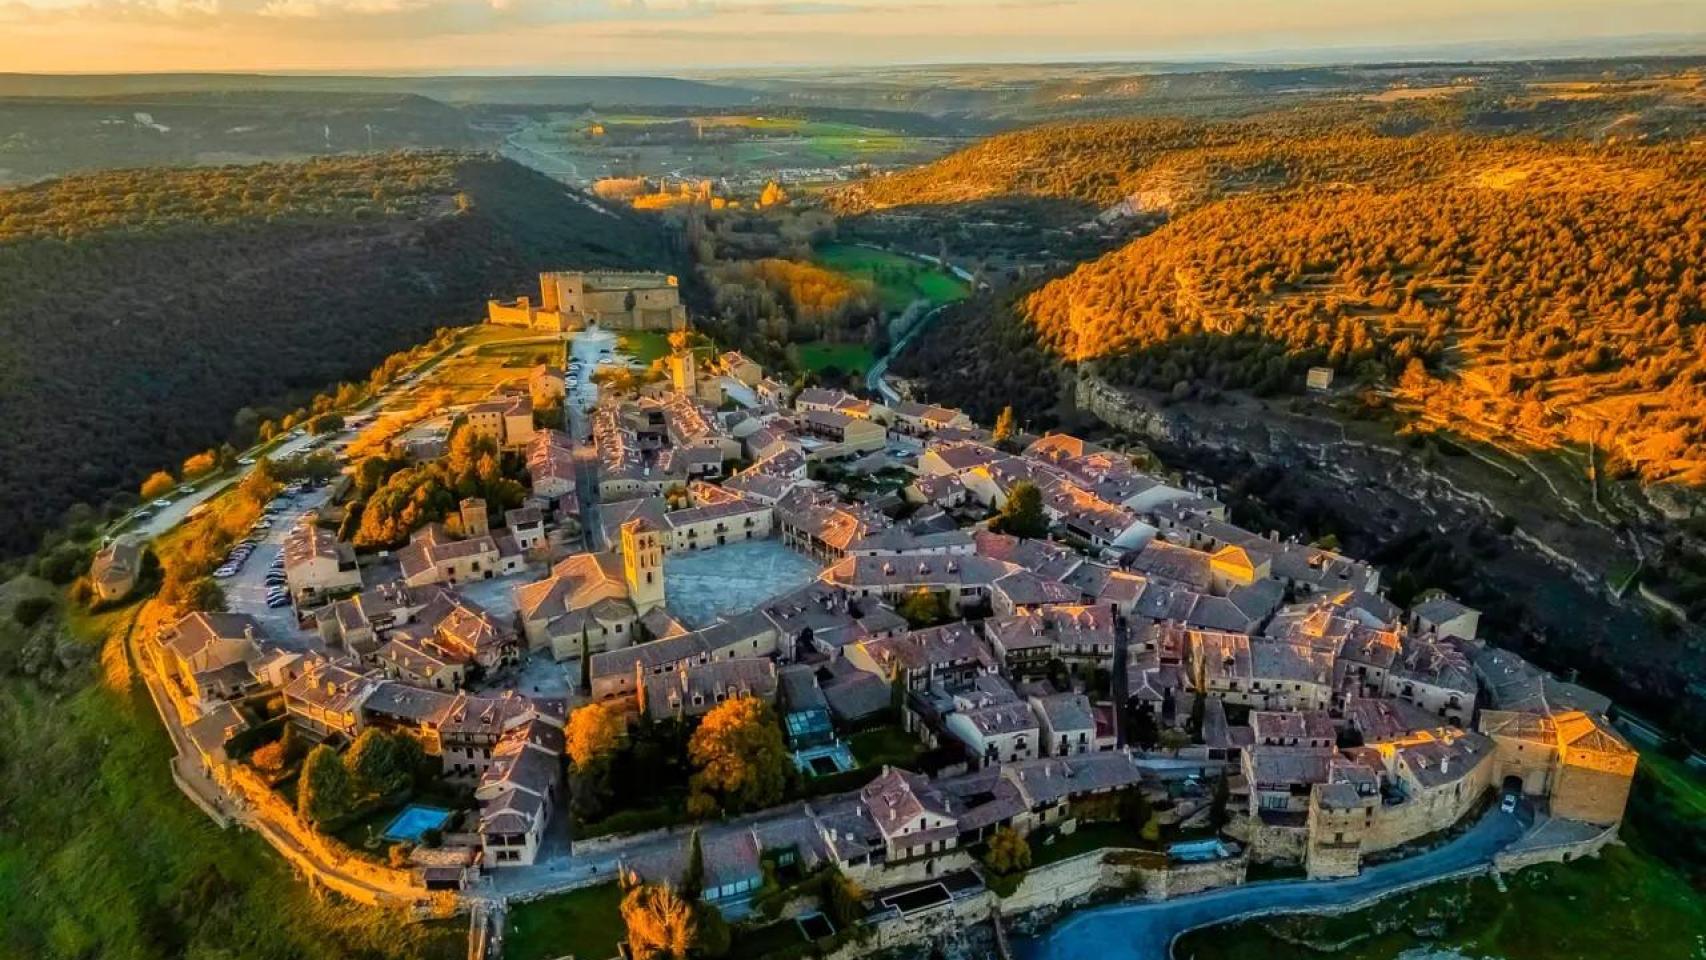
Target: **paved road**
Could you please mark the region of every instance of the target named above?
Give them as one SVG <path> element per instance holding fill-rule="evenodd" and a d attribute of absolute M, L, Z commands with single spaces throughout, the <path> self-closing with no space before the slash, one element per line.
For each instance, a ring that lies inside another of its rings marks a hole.
<path fill-rule="evenodd" d="M 1437 849 L 1408 858 L 1365 868 L 1359 876 L 1335 881 L 1276 881 L 1248 884 L 1162 902 L 1112 905 L 1078 912 L 1037 938 L 1015 941 L 1015 954 L 1021 960 L 1160 960 L 1169 956 L 1172 941 L 1180 934 L 1194 928 L 1263 914 L 1305 911 L 1323 907 L 1343 907 L 1372 902 L 1384 895 L 1490 866 L 1494 855 L 1520 836 L 1525 827 L 1522 816 L 1493 811 L 1468 831 Z"/>
<path fill-rule="evenodd" d="M 901 398 L 884 380 L 889 365 L 917 336 L 931 324 L 947 305 L 945 304 L 927 312 L 914 323 L 901 338 L 892 345 L 885 355 L 874 363 L 866 375 L 866 387 L 869 392 L 878 393 L 889 403 L 898 402 Z"/>

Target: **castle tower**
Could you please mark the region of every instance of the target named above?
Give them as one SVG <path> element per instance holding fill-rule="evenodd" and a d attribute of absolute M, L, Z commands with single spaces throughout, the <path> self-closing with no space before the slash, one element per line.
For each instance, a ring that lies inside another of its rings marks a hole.
<path fill-rule="evenodd" d="M 638 613 L 643 614 L 656 607 L 664 606 L 665 590 L 663 568 L 663 548 L 660 532 L 643 519 L 633 519 L 621 526 L 621 551 L 625 576 L 631 600 Z"/>
<path fill-rule="evenodd" d="M 697 394 L 697 361 L 693 351 L 689 349 L 671 353 L 669 360 L 669 367 L 673 388 L 678 392 L 694 398 Z"/>
<path fill-rule="evenodd" d="M 469 538 L 479 537 L 489 533 L 488 511 L 486 502 L 480 498 L 468 498 L 461 501 L 459 508 L 463 536 Z"/>

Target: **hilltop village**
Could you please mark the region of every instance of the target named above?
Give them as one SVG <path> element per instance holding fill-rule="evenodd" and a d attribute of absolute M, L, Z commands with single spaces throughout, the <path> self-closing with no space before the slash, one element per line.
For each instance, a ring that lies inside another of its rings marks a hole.
<path fill-rule="evenodd" d="M 929 932 L 934 918 L 1050 907 L 1119 883 L 1153 897 L 1242 882 L 1255 865 L 1333 879 L 1437 844 L 1487 817 L 1511 821 L 1513 865 L 1589 853 L 1616 838 L 1637 756 L 1607 721 L 1607 699 L 1536 669 L 1483 633 L 1477 611 L 1435 592 L 1402 610 L 1384 598 L 1380 571 L 1352 556 L 1236 526 L 1214 490 L 1145 466 L 1146 458 L 1071 436 L 985 429 L 957 410 L 789 384 L 746 357 L 694 344 L 669 279 L 546 274 L 542 303 L 493 304 L 492 322 L 562 337 L 564 361 L 526 369 L 434 434 L 402 433 L 389 456 L 428 466 L 473 448 L 515 468 L 517 503 L 463 496 L 443 518 L 415 525 L 399 549 L 368 551 L 346 537 L 350 474 L 277 500 L 274 582 L 286 604 L 229 590 L 228 611 L 191 612 L 145 639 L 166 718 L 195 759 L 179 770 L 219 816 L 245 820 L 325 885 L 362 901 L 447 909 L 611 881 L 691 887 L 735 923 L 786 880 L 836 871 L 859 892 L 833 925 L 876 929 L 884 946 Z M 383 815 L 354 830 L 327 829 L 341 777 L 372 781 L 388 753 L 413 758 Z M 699 747 L 706 730 L 750 735 L 752 766 L 779 739 L 788 768 L 768 783 L 722 781 Z M 654 376 L 592 384 L 593 368 L 614 362 L 607 327 L 676 333 Z M 649 820 L 621 818 L 659 799 L 633 785 L 692 765 L 694 796 Z M 641 771 L 604 771 L 606 797 L 569 757 L 590 729 Z M 121 540 L 97 562 L 95 583 L 122 595 L 138 564 L 135 544 Z M 1046 865 L 1046 851 L 1077 838 L 1083 854 Z M 1120 870 L 1104 851 L 1144 849 Z M 1123 822 L 1125 839 L 1082 844 Z M 685 759 L 652 748 L 689 741 Z"/>

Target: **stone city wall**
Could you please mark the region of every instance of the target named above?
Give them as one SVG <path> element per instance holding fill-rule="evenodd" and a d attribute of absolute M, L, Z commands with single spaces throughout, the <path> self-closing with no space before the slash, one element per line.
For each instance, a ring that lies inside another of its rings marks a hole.
<path fill-rule="evenodd" d="M 1514 872 L 1527 867 L 1545 863 L 1562 863 L 1598 854 L 1605 846 L 1617 842 L 1618 828 L 1614 824 L 1593 837 L 1578 841 L 1542 847 L 1503 851 L 1495 855 L 1494 866 L 1502 872 Z"/>

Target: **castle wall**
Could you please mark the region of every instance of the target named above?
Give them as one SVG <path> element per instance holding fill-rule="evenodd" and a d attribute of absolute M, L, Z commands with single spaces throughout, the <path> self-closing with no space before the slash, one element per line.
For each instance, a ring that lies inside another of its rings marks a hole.
<path fill-rule="evenodd" d="M 1630 758 L 1626 771 L 1620 763 L 1584 763 L 1584 758 L 1575 756 L 1580 751 L 1569 751 L 1558 769 L 1552 792 L 1550 808 L 1553 816 L 1598 824 L 1611 825 L 1621 821 L 1632 783 L 1634 762 Z"/>

